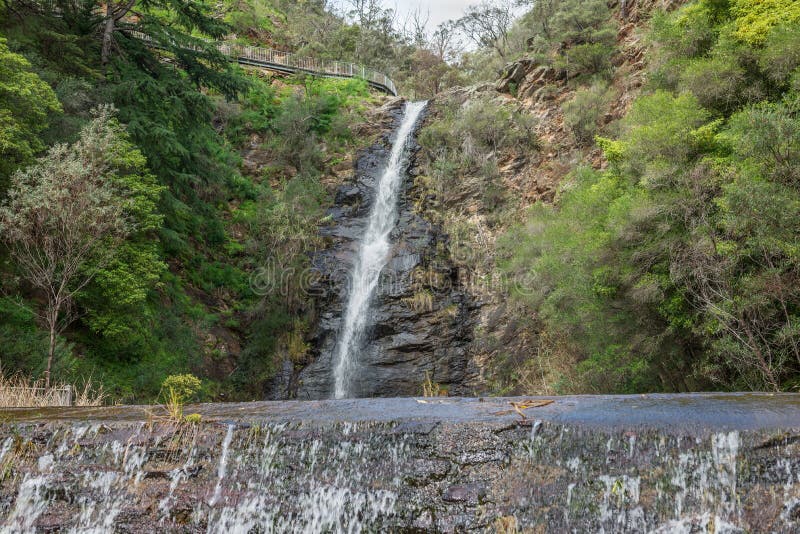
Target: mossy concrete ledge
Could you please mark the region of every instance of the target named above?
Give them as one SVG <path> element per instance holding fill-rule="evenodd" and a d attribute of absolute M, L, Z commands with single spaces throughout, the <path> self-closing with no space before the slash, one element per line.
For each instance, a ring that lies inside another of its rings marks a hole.
<path fill-rule="evenodd" d="M 509 404 L 522 399 L 409 398 L 209 404 L 186 407 L 185 413 L 200 413 L 200 422 L 171 423 L 157 410 L 137 406 L 0 411 L 0 532 L 514 532 L 800 532 L 800 395 L 736 394 L 552 397 L 553 404 L 523 410 L 524 418 Z"/>

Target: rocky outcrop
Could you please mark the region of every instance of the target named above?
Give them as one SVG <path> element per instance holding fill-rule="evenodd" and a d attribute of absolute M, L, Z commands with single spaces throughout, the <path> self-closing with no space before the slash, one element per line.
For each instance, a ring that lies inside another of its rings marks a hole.
<path fill-rule="evenodd" d="M 800 532 L 800 395 L 657 395 L 653 396 L 559 397 L 550 405 L 526 410 L 524 420 L 508 404 L 513 399 L 378 399 L 205 405 L 186 409 L 204 414 L 202 424 L 175 424 L 137 407 L 0 412 L 0 468 L 0 532 L 173 532 L 177 533 L 316 532 L 450 532 L 787 533 Z"/>
<path fill-rule="evenodd" d="M 537 352 L 536 319 L 510 299 L 503 284 L 475 283 L 497 276 L 494 254 L 495 241 L 506 227 L 486 222 L 499 208 L 480 209 L 480 199 L 456 199 L 448 205 L 415 188 L 413 179 L 420 168 L 429 170 L 432 162 L 423 155 L 413 155 L 401 198 L 398 226 L 392 237 L 394 245 L 373 305 L 373 323 L 354 387 L 358 396 L 418 395 L 427 376 L 442 393 L 469 394 L 509 387 L 509 381 L 499 374 L 513 375 L 524 361 Z M 579 142 L 565 124 L 561 105 L 573 98 L 576 88 L 563 69 L 525 57 L 506 66 L 498 82 L 453 89 L 432 99 L 425 124 L 431 123 L 448 105 L 466 106 L 472 100 L 496 99 L 509 109 L 534 117 L 539 148 L 496 155 L 501 182 L 519 215 L 508 219 L 521 221 L 526 208 L 536 202 L 552 202 L 561 181 L 580 161 L 600 169 L 607 165 L 599 148 Z M 380 141 L 356 155 L 350 176 L 346 168 L 336 174 L 349 176 L 339 188 L 327 225 L 320 230 L 328 245 L 314 255 L 311 291 L 316 295 L 317 321 L 311 336 L 311 363 L 301 365 L 286 361 L 266 398 L 318 399 L 331 396 L 333 356 L 347 294 L 352 263 L 373 199 L 374 186 L 390 148 L 391 134 L 400 121 L 402 99 L 390 100 L 370 121 L 382 128 Z M 611 5 L 618 24 L 618 52 L 614 58 L 614 70 L 610 83 L 614 97 L 600 120 L 605 126 L 621 118 L 645 81 L 644 43 L 638 30 L 654 8 L 675 8 L 683 0 L 629 0 Z M 435 221 L 463 222 L 469 228 L 479 227 L 486 265 L 474 271 L 448 256 L 450 237 L 427 215 L 436 210 Z M 552 383 L 551 376 L 536 381 Z"/>
<path fill-rule="evenodd" d="M 371 310 L 372 317 L 366 344 L 358 359 L 359 368 L 352 383 L 355 396 L 365 397 L 410 395 L 420 394 L 425 379 L 435 382 L 442 392 L 465 394 L 476 373 L 465 354 L 472 333 L 474 305 L 458 284 L 458 279 L 446 253 L 446 234 L 415 212 L 411 193 L 417 145 L 412 143 L 408 175 L 401 190 L 397 225 L 391 236 L 392 246 L 387 264 L 382 272 Z M 389 101 L 381 110 L 386 127 L 379 141 L 359 153 L 355 161 L 353 177 L 340 186 L 327 218 L 329 222 L 319 231 L 328 245 L 313 255 L 309 290 L 314 295 L 318 319 L 311 337 L 312 362 L 299 369 L 287 361 L 270 389 L 266 398 L 324 399 L 332 396 L 334 355 L 349 288 L 349 277 L 375 196 L 375 186 L 389 154 L 393 132 L 401 121 L 403 100 Z"/>

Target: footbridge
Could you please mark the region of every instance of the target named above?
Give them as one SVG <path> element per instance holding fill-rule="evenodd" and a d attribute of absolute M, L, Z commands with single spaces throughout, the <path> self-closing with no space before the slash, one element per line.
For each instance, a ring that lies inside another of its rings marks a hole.
<path fill-rule="evenodd" d="M 371 87 L 397 97 L 397 89 L 395 84 L 388 76 L 375 70 L 353 63 L 314 58 L 269 48 L 255 47 L 226 41 L 217 43 L 217 48 L 223 55 L 239 64 L 256 67 L 284 74 L 304 73 L 318 76 L 336 78 L 355 78 L 364 79 Z M 129 31 L 131 35 L 151 43 L 154 41 L 146 34 L 136 31 Z"/>

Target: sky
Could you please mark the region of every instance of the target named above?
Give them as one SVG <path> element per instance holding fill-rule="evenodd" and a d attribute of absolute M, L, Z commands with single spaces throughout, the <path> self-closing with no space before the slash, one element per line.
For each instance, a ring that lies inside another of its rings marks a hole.
<path fill-rule="evenodd" d="M 439 24 L 447 20 L 460 18 L 463 14 L 464 10 L 470 5 L 477 4 L 481 0 L 382 0 L 382 3 L 385 8 L 390 8 L 395 10 L 400 21 L 418 9 L 423 16 L 429 13 L 429 18 L 427 26 L 428 33 L 432 33 Z M 347 6 L 347 0 L 333 0 L 332 4 L 342 7 Z"/>
<path fill-rule="evenodd" d="M 472 4 L 478 3 L 478 0 L 432 0 L 427 2 L 418 0 L 385 0 L 385 5 L 396 9 L 401 19 L 416 10 L 418 10 L 424 15 L 429 12 L 430 17 L 428 23 L 428 31 L 432 33 L 439 24 L 447 20 L 461 18 L 465 8 Z"/>

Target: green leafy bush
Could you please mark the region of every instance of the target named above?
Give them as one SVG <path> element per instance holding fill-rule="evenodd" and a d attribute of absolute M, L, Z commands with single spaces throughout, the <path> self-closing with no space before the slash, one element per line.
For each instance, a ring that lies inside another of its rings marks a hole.
<path fill-rule="evenodd" d="M 16 167 L 31 160 L 35 154 L 44 148 L 39 135 L 47 126 L 50 115 L 61 111 L 61 106 L 53 91 L 31 68 L 31 64 L 24 57 L 9 50 L 6 39 L 0 36 L 0 195 L 4 191 L 8 177 Z"/>
<path fill-rule="evenodd" d="M 191 374 L 181 374 L 177 375 L 170 375 L 165 378 L 162 383 L 162 389 L 167 397 L 173 399 L 182 404 L 187 402 L 193 399 L 201 389 L 202 383 L 200 379 Z"/>
<path fill-rule="evenodd" d="M 725 57 L 715 57 L 698 59 L 690 63 L 683 71 L 680 84 L 694 95 L 703 107 L 722 112 L 728 112 L 740 106 L 746 94 L 745 90 L 746 76 L 744 69 L 736 62 L 735 58 Z"/>
<path fill-rule="evenodd" d="M 730 13 L 735 20 L 736 32 L 737 37 L 751 45 L 759 45 L 765 41 L 773 27 L 783 24 L 792 24 L 800 21 L 800 5 L 794 0 L 733 0 L 730 4 Z"/>
<path fill-rule="evenodd" d="M 766 73 L 771 81 L 783 87 L 800 66 L 800 25 L 793 25 L 785 24 L 777 27 L 769 33 L 759 59 L 760 68 Z"/>
<path fill-rule="evenodd" d="M 566 70 L 568 76 L 573 77 L 580 75 L 585 75 L 608 74 L 611 67 L 611 60 L 615 49 L 613 45 L 602 43 L 586 43 L 574 46 L 565 51 L 563 58 L 556 64 Z"/>
<path fill-rule="evenodd" d="M 577 140 L 582 143 L 587 143 L 593 140 L 600 127 L 600 122 L 613 98 L 613 94 L 606 83 L 597 82 L 590 87 L 576 91 L 572 99 L 562 105 L 565 125 L 570 129 Z"/>
<path fill-rule="evenodd" d="M 792 390 L 800 381 L 800 253 L 796 237 L 800 231 L 800 159 L 798 97 L 790 80 L 797 70 L 793 26 L 780 26 L 776 13 L 791 21 L 795 2 L 719 2 L 708 0 L 691 4 L 675 12 L 654 16 L 651 37 L 657 52 L 650 92 L 638 97 L 623 120 L 619 140 L 597 138 L 609 163 L 605 171 L 579 170 L 562 186 L 556 207 L 534 206 L 525 224 L 511 230 L 503 241 L 500 268 L 522 282 L 513 294 L 541 320 L 540 335 L 545 340 L 569 340 L 546 353 L 562 362 L 576 362 L 560 384 L 563 391 L 609 391 L 690 390 L 710 388 Z M 564 108 L 566 122 L 580 128 L 578 97 Z M 539 368 L 560 368 L 557 362 Z"/>

